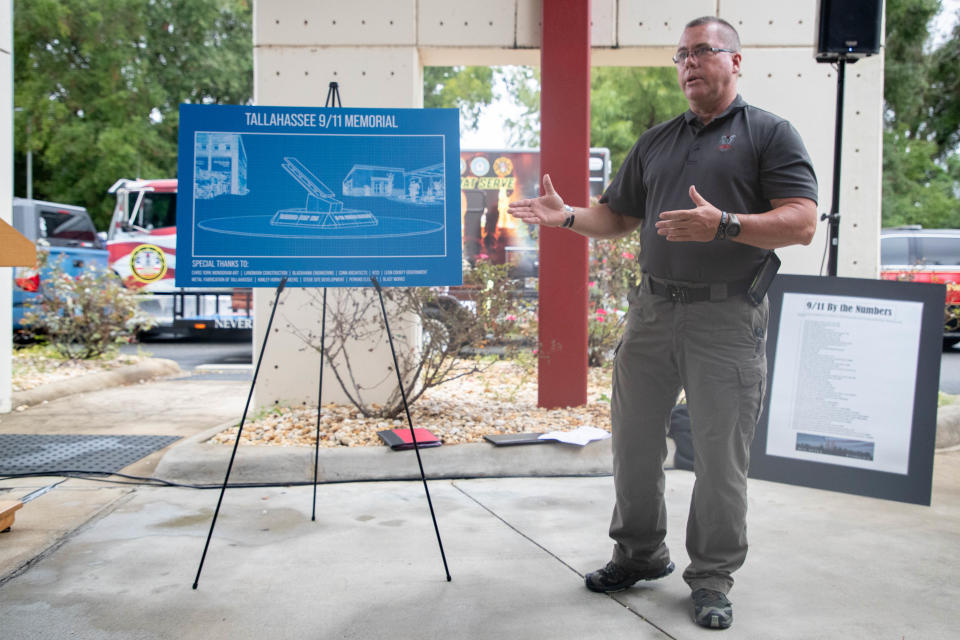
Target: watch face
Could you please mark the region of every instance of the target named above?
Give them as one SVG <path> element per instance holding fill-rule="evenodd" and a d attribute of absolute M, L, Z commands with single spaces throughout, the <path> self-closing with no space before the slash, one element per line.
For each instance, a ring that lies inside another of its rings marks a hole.
<path fill-rule="evenodd" d="M 734 237 L 740 234 L 741 228 L 740 223 L 738 219 L 735 215 L 731 214 L 726 230 L 726 235 L 729 237 Z"/>

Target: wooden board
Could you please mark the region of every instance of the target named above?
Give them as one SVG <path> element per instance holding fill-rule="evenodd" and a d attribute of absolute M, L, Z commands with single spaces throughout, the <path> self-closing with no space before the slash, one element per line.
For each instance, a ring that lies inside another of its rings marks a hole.
<path fill-rule="evenodd" d="M 36 263 L 36 248 L 34 244 L 4 220 L 0 219 L 0 266 L 18 266 L 33 267 Z"/>
<path fill-rule="evenodd" d="M 4 501 L 0 501 L 0 532 L 4 532 L 13 525 L 15 517 L 15 512 L 23 506 L 23 503 L 19 501 L 14 501 L 6 500 Z"/>

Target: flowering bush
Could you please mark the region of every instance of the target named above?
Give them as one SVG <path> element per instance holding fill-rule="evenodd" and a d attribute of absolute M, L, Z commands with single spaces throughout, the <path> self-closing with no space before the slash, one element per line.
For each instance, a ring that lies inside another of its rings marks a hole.
<path fill-rule="evenodd" d="M 391 307 L 390 324 L 396 358 L 404 381 L 404 392 L 398 387 L 381 403 L 370 401 L 371 386 L 364 378 L 370 373 L 357 363 L 367 350 L 357 350 L 355 345 L 367 345 L 372 352 L 372 345 L 384 345 L 388 338 L 386 323 L 380 313 L 380 297 L 370 288 L 343 289 L 326 309 L 329 326 L 323 335 L 311 328 L 303 329 L 288 323 L 288 328 L 310 348 L 323 352 L 337 382 L 351 404 L 365 417 L 395 418 L 404 410 L 404 399 L 407 406 L 413 405 L 426 390 L 478 370 L 474 364 L 462 361 L 457 357 L 461 346 L 474 343 L 478 338 L 479 326 L 474 315 L 458 306 L 442 303 L 435 291 L 425 287 L 399 287 L 382 289 L 383 300 Z M 326 304 L 320 290 L 308 290 L 309 304 L 321 314 Z M 391 359 L 383 371 L 384 380 L 392 378 L 396 373 Z M 414 326 L 421 331 L 411 331 Z"/>
<path fill-rule="evenodd" d="M 947 282 L 947 293 L 946 297 L 947 303 L 945 306 L 945 330 L 953 332 L 960 331 L 960 306 L 954 302 L 960 294 L 960 284 L 953 282 Z M 948 341 L 955 343 L 954 338 L 945 338 L 945 342 Z"/>
<path fill-rule="evenodd" d="M 76 276 L 72 276 L 63 269 L 63 253 L 51 262 L 49 252 L 38 252 L 38 269 L 41 274 L 39 298 L 27 301 L 23 324 L 35 333 L 42 334 L 63 357 L 74 359 L 88 359 L 97 357 L 108 352 L 118 343 L 130 340 L 139 331 L 150 327 L 150 319 L 140 311 L 137 293 L 125 287 L 119 279 L 107 269 L 90 264 Z"/>
<path fill-rule="evenodd" d="M 639 284 L 641 275 L 636 259 L 639 249 L 639 234 L 632 234 L 626 237 L 612 240 L 592 240 L 591 245 L 588 282 L 589 292 L 588 329 L 588 362 L 590 366 L 604 366 L 612 358 L 613 352 L 622 331 L 628 305 L 627 296 L 630 290 Z"/>
<path fill-rule="evenodd" d="M 622 331 L 624 311 L 620 309 L 609 311 L 601 306 L 589 311 L 588 322 L 588 366 L 604 366 L 610 358 Z"/>
<path fill-rule="evenodd" d="M 497 265 L 479 256 L 475 266 L 464 274 L 464 284 L 473 288 L 476 307 L 476 316 L 482 329 L 483 341 L 495 344 L 501 344 L 510 339 L 536 338 L 536 303 L 527 303 L 516 294 L 516 286 L 508 275 L 509 266 L 505 264 Z"/>
<path fill-rule="evenodd" d="M 515 293 L 505 265 L 493 265 L 488 260 L 478 259 L 476 266 L 465 273 L 464 282 L 471 290 L 475 312 L 430 288 L 386 288 L 382 293 L 393 309 L 390 322 L 399 366 L 404 378 L 404 394 L 397 389 L 382 403 L 369 402 L 369 387 L 361 380 L 365 373 L 352 358 L 353 344 L 379 344 L 387 340 L 386 327 L 379 314 L 379 298 L 368 289 L 349 289 L 344 291 L 327 310 L 330 328 L 325 332 L 323 345 L 315 331 L 288 325 L 292 332 L 308 346 L 318 351 L 323 349 L 338 385 L 353 405 L 364 417 L 397 417 L 404 408 L 403 400 L 409 406 L 414 404 L 427 389 L 481 370 L 482 359 L 467 360 L 460 357 L 462 347 L 479 348 L 493 343 L 503 344 L 536 332 L 535 313 Z M 507 353 L 516 359 L 519 354 L 521 366 L 528 370 L 531 359 L 508 345 Z M 324 305 L 319 294 L 310 292 L 312 306 L 319 311 Z M 389 363 L 385 375 L 396 375 Z M 411 344 L 406 337 L 413 334 L 419 336 Z M 419 325 L 420 332 L 410 330 L 413 324 Z"/>

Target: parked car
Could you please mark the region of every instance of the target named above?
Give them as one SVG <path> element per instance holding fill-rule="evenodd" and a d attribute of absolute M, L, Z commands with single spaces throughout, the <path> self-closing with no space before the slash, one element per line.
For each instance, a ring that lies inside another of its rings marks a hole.
<path fill-rule="evenodd" d="M 960 341 L 960 229 L 924 229 L 919 226 L 883 229 L 881 233 L 881 275 L 882 279 L 946 284 L 948 288 L 946 295 L 944 337 L 944 347 L 951 347 Z"/>
<path fill-rule="evenodd" d="M 63 255 L 62 266 L 69 274 L 77 274 L 89 264 L 96 264 L 106 269 L 108 264 L 105 243 L 98 234 L 88 213 L 84 207 L 22 198 L 13 198 L 13 226 L 23 235 L 35 243 L 37 250 L 50 252 L 51 262 Z M 15 331 L 23 330 L 22 319 L 27 301 L 38 297 L 43 273 L 36 267 L 19 267 L 14 270 L 13 303 L 13 327 Z"/>

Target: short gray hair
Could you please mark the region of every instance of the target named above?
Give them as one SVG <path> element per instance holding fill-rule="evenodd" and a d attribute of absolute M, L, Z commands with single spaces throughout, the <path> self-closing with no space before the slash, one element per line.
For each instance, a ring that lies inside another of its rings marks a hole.
<path fill-rule="evenodd" d="M 724 44 L 729 48 L 739 52 L 741 47 L 739 36 L 736 30 L 730 23 L 723 19 L 715 16 L 703 16 L 693 20 L 686 24 L 684 30 L 708 24 L 717 24 L 721 26 L 721 29 L 724 33 Z"/>

